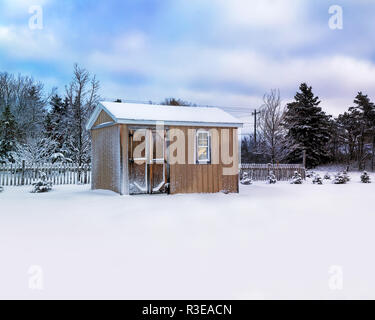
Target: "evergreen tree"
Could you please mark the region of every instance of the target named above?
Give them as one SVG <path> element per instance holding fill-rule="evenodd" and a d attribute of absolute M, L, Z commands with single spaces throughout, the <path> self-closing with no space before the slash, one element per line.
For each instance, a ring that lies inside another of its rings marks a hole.
<path fill-rule="evenodd" d="M 348 181 L 344 174 L 345 173 L 340 172 L 336 174 L 334 179 L 333 182 L 335 184 L 346 184 Z"/>
<path fill-rule="evenodd" d="M 327 180 L 331 180 L 331 176 L 328 172 L 324 175 L 324 179 Z"/>
<path fill-rule="evenodd" d="M 364 183 L 371 183 L 371 179 L 367 172 L 365 170 L 361 175 L 361 182 Z"/>
<path fill-rule="evenodd" d="M 364 166 L 364 162 L 367 155 L 365 151 L 365 145 L 366 139 L 372 142 L 372 167 L 374 167 L 375 147 L 375 105 L 370 101 L 369 97 L 361 92 L 359 92 L 356 97 L 354 101 L 354 106 L 349 108 L 349 112 L 352 112 L 354 122 L 358 125 L 357 128 L 358 150 L 357 154 L 358 158 L 358 167 L 360 171 Z"/>
<path fill-rule="evenodd" d="M 295 171 L 293 175 L 290 183 L 293 184 L 301 184 L 303 183 L 302 176 L 297 172 L 299 171 Z"/>
<path fill-rule="evenodd" d="M 15 141 L 17 125 L 13 115 L 10 110 L 10 106 L 6 106 L 0 118 L 0 162 L 9 161 L 13 161 L 11 153 L 14 149 L 16 141 Z"/>
<path fill-rule="evenodd" d="M 284 120 L 284 125 L 287 131 L 286 140 L 286 146 L 289 150 L 287 161 L 294 163 L 302 162 L 302 158 L 303 150 L 306 150 L 306 167 L 313 167 L 328 160 L 327 151 L 327 144 L 330 139 L 330 116 L 326 115 L 319 106 L 320 102 L 318 97 L 313 94 L 312 89 L 304 83 L 300 85 L 300 92 L 296 93 L 294 102 L 287 104 L 287 109 Z"/>
<path fill-rule="evenodd" d="M 240 181 L 241 184 L 246 185 L 250 185 L 252 184 L 252 180 L 248 173 L 247 172 L 243 172 L 242 179 Z"/>
<path fill-rule="evenodd" d="M 32 184 L 33 186 L 33 191 L 32 189 L 31 193 L 42 193 L 49 192 L 51 189 L 52 191 L 52 181 L 48 180 L 47 176 L 45 172 L 39 172 L 40 178 L 38 181 Z"/>
<path fill-rule="evenodd" d="M 359 111 L 351 109 L 349 112 L 344 112 L 344 114 L 340 114 L 336 120 L 337 124 L 337 128 L 338 132 L 337 132 L 339 144 L 342 146 L 341 150 L 346 153 L 347 161 L 349 165 L 351 160 L 354 160 L 356 148 L 357 138 L 360 132 L 359 115 Z"/>
<path fill-rule="evenodd" d="M 267 179 L 267 183 L 272 184 L 276 184 L 277 180 L 277 179 L 273 171 L 270 171 L 268 176 Z"/>
<path fill-rule="evenodd" d="M 244 163 L 270 163 L 271 159 L 271 157 L 267 154 L 265 152 L 261 152 L 257 151 L 257 149 L 255 145 L 254 138 L 252 134 L 248 135 L 250 136 L 244 136 L 241 140 L 241 161 Z M 259 142 L 258 145 L 259 147 Z"/>
<path fill-rule="evenodd" d="M 313 179 L 312 181 L 314 185 L 315 184 L 322 185 L 323 183 L 323 181 L 319 174 L 316 174 Z"/>
<path fill-rule="evenodd" d="M 64 153 L 64 145 L 66 140 L 69 133 L 68 114 L 68 102 L 66 98 L 64 102 L 62 99 L 57 93 L 51 97 L 50 104 L 51 108 L 45 119 L 45 128 L 47 137 L 52 140 L 56 142 L 56 149 L 52 153 Z"/>

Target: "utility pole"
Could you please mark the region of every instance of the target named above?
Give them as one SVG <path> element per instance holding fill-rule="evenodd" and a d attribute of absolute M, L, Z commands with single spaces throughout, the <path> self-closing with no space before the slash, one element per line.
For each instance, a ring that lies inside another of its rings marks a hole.
<path fill-rule="evenodd" d="M 256 149 L 257 141 L 257 115 L 260 114 L 260 111 L 258 111 L 255 108 L 254 112 L 252 112 L 253 117 L 254 115 L 254 145 Z"/>

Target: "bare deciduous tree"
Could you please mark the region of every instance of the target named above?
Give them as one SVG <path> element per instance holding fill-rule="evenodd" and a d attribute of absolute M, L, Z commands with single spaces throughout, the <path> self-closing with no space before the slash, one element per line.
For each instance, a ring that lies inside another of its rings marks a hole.
<path fill-rule="evenodd" d="M 264 103 L 261 108 L 261 112 L 260 116 L 259 127 L 261 132 L 262 140 L 260 146 L 263 150 L 262 151 L 266 153 L 270 156 L 272 163 L 274 163 L 281 160 L 283 156 L 283 147 L 282 149 L 283 137 L 284 137 L 282 123 L 285 112 L 285 108 L 283 108 L 281 104 L 280 91 L 277 89 L 272 89 L 269 93 L 265 93 L 263 99 Z"/>
<path fill-rule="evenodd" d="M 66 87 L 66 95 L 71 112 L 70 117 L 70 124 L 71 134 L 67 143 L 72 155 L 72 160 L 79 164 L 88 163 L 90 159 L 91 142 L 89 134 L 85 128 L 86 123 L 89 117 L 99 100 L 98 89 L 99 91 L 99 83 L 94 75 L 92 78 L 86 69 L 78 67 L 77 63 L 74 67 L 74 75 L 70 85 Z"/>

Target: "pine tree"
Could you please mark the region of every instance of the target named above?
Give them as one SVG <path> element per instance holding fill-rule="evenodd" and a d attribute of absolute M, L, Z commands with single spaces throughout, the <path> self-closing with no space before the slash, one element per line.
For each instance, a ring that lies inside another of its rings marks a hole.
<path fill-rule="evenodd" d="M 250 185 L 252 184 L 252 180 L 248 173 L 247 172 L 243 172 L 242 179 L 240 181 L 241 184 L 246 185 Z"/>
<path fill-rule="evenodd" d="M 327 180 L 331 180 L 331 176 L 328 172 L 324 175 L 324 179 Z"/>
<path fill-rule="evenodd" d="M 346 176 L 345 178 L 345 174 L 341 172 L 340 172 L 336 174 L 334 179 L 333 182 L 335 184 L 346 184 L 348 181 Z"/>
<path fill-rule="evenodd" d="M 302 176 L 297 172 L 299 171 L 295 171 L 293 177 L 292 175 L 292 179 L 290 183 L 293 184 L 301 184 L 303 183 Z"/>
<path fill-rule="evenodd" d="M 312 181 L 314 185 L 315 184 L 322 185 L 323 183 L 323 181 L 319 174 L 316 174 L 313 179 Z"/>
<path fill-rule="evenodd" d="M 275 175 L 273 171 L 270 171 L 268 176 L 267 179 L 267 183 L 272 184 L 276 184 L 277 180 Z"/>
<path fill-rule="evenodd" d="M 59 153 L 64 155 L 62 156 L 67 156 L 64 146 L 66 140 L 69 133 L 68 112 L 68 102 L 66 98 L 64 102 L 59 95 L 55 94 L 50 100 L 50 104 L 51 108 L 45 119 L 45 128 L 47 137 L 52 140 L 56 142 L 56 146 L 52 153 L 53 154 Z"/>
<path fill-rule="evenodd" d="M 344 171 L 342 175 L 343 175 L 345 181 L 348 182 L 350 181 L 350 176 L 349 176 L 347 171 Z"/>
<path fill-rule="evenodd" d="M 306 162 L 306 167 L 313 167 L 328 160 L 327 151 L 327 144 L 330 139 L 330 118 L 319 106 L 320 102 L 318 97 L 313 94 L 312 89 L 304 83 L 300 85 L 300 92 L 296 93 L 294 102 L 288 103 L 284 121 L 284 125 L 287 130 L 286 143 L 289 153 L 286 159 L 290 162 L 298 163 L 302 162 L 302 155 L 304 149 L 307 153 Z"/>
<path fill-rule="evenodd" d="M 51 189 L 52 191 L 52 183 L 51 181 L 47 179 L 47 176 L 45 172 L 39 172 L 40 178 L 38 181 L 32 184 L 33 186 L 33 191 L 32 189 L 31 193 L 42 193 L 49 192 Z"/>
<path fill-rule="evenodd" d="M 13 162 L 13 159 L 11 153 L 14 150 L 16 141 L 15 141 L 17 125 L 13 115 L 10 110 L 10 106 L 6 106 L 1 116 L 0 121 L 0 162 L 5 161 L 9 161 Z"/>
<path fill-rule="evenodd" d="M 361 182 L 364 183 L 371 183 L 371 179 L 367 172 L 365 170 L 361 175 Z"/>
<path fill-rule="evenodd" d="M 20 130 L 22 130 L 21 140 L 31 137 L 36 138 L 43 136 L 44 123 L 44 119 L 46 114 L 45 103 L 43 96 L 43 85 L 31 83 L 26 89 L 24 100 L 16 110 L 22 110 L 23 115 L 20 124 L 19 122 Z"/>
<path fill-rule="evenodd" d="M 357 139 L 360 133 L 360 124 L 359 120 L 360 114 L 358 110 L 351 109 L 349 112 L 344 112 L 344 114 L 340 114 L 337 119 L 338 139 L 342 147 L 341 150 L 346 153 L 347 157 L 347 162 L 349 165 L 351 160 L 354 160 L 355 156 L 356 147 Z"/>
<path fill-rule="evenodd" d="M 364 166 L 364 161 L 366 157 L 366 153 L 364 148 L 365 144 L 366 138 L 369 138 L 372 143 L 373 147 L 372 158 L 372 167 L 374 167 L 375 150 L 375 105 L 370 101 L 369 97 L 361 92 L 359 92 L 356 97 L 354 101 L 354 106 L 349 108 L 349 110 L 354 116 L 355 121 L 358 125 L 358 133 L 357 137 L 358 149 L 358 169 L 362 170 Z"/>

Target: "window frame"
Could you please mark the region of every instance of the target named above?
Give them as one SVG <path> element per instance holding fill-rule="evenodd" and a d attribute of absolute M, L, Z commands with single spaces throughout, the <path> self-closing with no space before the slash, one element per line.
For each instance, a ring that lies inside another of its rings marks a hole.
<path fill-rule="evenodd" d="M 211 160 L 211 146 L 210 131 L 205 129 L 200 129 L 196 131 L 195 147 L 196 163 L 199 164 L 210 164 Z M 205 159 L 199 159 L 199 156 L 198 151 L 200 147 L 204 147 L 207 148 L 207 158 Z M 199 135 L 201 134 L 207 134 L 207 146 L 200 146 L 199 143 Z"/>

